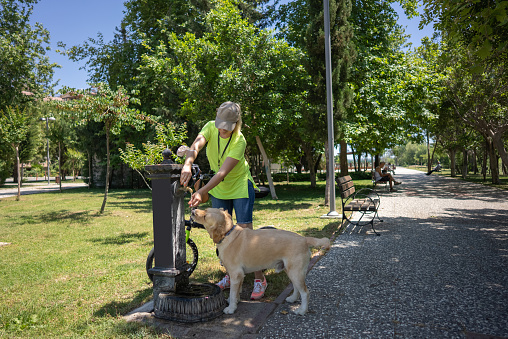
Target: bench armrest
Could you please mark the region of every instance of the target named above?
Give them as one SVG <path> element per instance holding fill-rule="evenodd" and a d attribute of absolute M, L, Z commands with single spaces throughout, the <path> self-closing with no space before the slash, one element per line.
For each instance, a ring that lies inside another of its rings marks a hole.
<path fill-rule="evenodd" d="M 352 199 L 369 199 L 374 203 L 376 200 L 379 204 L 380 200 L 380 197 L 378 193 L 374 190 L 369 188 L 362 188 L 353 194 Z M 374 199 L 372 199 L 371 195 L 374 195 Z"/>

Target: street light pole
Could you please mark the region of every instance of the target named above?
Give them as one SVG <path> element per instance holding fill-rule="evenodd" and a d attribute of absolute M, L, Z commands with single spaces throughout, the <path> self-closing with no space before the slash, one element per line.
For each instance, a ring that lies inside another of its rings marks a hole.
<path fill-rule="evenodd" d="M 47 173 L 48 185 L 50 185 L 50 166 L 49 147 L 49 137 L 47 137 Z M 43 118 L 40 118 L 41 121 L 45 121 L 46 123 L 46 129 L 47 135 L 49 132 L 49 121 L 53 121 L 57 120 L 53 117 L 47 117 Z"/>
<path fill-rule="evenodd" d="M 335 172 L 334 149 L 334 134 L 333 111 L 333 104 L 332 87 L 331 76 L 332 72 L 331 59 L 330 22 L 329 5 L 329 0 L 323 0 L 324 14 L 325 45 L 326 86 L 327 100 L 327 113 L 328 135 L 329 166 L 327 170 L 329 174 L 328 176 L 330 189 L 330 197 L 329 202 L 330 206 L 330 210 L 328 214 L 321 216 L 321 218 L 339 218 L 339 214 L 335 211 Z"/>

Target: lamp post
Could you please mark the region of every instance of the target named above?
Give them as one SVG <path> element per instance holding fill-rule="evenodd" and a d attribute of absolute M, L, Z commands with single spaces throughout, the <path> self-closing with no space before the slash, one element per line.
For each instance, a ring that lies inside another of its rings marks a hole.
<path fill-rule="evenodd" d="M 47 173 L 48 185 L 50 185 L 50 167 L 49 148 L 49 137 L 47 137 Z M 45 118 L 40 118 L 41 121 L 45 121 L 46 123 L 46 131 L 48 135 L 49 129 L 49 121 L 53 121 L 57 120 L 53 117 L 43 117 Z"/>
<path fill-rule="evenodd" d="M 329 166 L 327 170 L 329 172 L 330 188 L 330 200 L 329 198 L 330 209 L 329 213 L 321 216 L 321 218 L 338 218 L 340 217 L 338 213 L 335 209 L 335 172 L 334 149 L 334 138 L 333 107 L 332 86 L 331 77 L 332 73 L 331 58 L 330 24 L 329 4 L 329 0 L 323 0 L 324 14 L 325 45 L 326 86 L 327 100 L 327 113 L 328 135 Z"/>

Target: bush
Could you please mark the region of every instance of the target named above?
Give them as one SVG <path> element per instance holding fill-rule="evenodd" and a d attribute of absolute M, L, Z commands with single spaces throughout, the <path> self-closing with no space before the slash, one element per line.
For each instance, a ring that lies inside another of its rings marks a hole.
<path fill-rule="evenodd" d="M 309 173 L 289 173 L 289 182 L 306 182 L 310 181 L 310 177 Z M 358 172 L 349 172 L 349 174 L 353 180 L 371 179 L 371 171 L 364 172 L 363 170 Z M 274 182 L 287 182 L 288 178 L 288 173 L 275 173 L 271 175 Z M 326 173 L 324 172 L 322 173 L 317 173 L 316 177 L 318 181 L 326 181 Z M 262 179 L 266 182 L 266 176 L 263 172 Z M 340 174 L 336 173 L 336 177 Z"/>

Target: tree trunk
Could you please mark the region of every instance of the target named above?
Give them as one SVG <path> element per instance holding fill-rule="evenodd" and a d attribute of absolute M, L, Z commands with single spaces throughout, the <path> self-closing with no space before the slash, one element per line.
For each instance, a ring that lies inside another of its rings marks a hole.
<path fill-rule="evenodd" d="M 18 190 L 17 192 L 16 201 L 19 201 L 20 199 L 21 178 L 20 163 L 19 150 L 19 146 L 17 145 L 15 145 L 16 158 L 16 162 L 17 180 L 17 186 Z"/>
<path fill-rule="evenodd" d="M 316 174 L 314 170 L 314 163 L 312 151 L 312 147 L 310 145 L 303 143 L 302 146 L 307 162 L 308 163 L 310 180 L 311 184 L 311 188 L 315 188 L 316 186 Z"/>
<path fill-rule="evenodd" d="M 356 163 L 357 164 L 356 160 L 356 156 L 354 150 L 352 150 L 353 160 L 353 162 L 354 170 L 357 171 L 357 167 Z"/>
<path fill-rule="evenodd" d="M 493 145 L 498 152 L 498 153 L 502 160 L 502 162 L 504 166 L 508 166 L 508 154 L 505 149 L 503 140 L 502 135 L 503 137 L 503 132 L 497 132 L 499 133 L 495 133 L 492 137 L 492 141 Z"/>
<path fill-rule="evenodd" d="M 59 189 L 61 193 L 62 191 L 62 180 L 63 178 L 61 168 L 61 142 L 58 142 L 58 153 L 59 151 L 58 160 L 58 170 L 60 178 L 59 183 Z"/>
<path fill-rule="evenodd" d="M 104 199 L 101 208 L 100 212 L 101 214 L 104 212 L 107 200 L 109 187 L 110 169 L 110 159 L 109 140 L 110 136 L 109 134 L 110 132 L 108 127 L 106 127 L 106 137 L 107 157 L 106 178 Z"/>
<path fill-rule="evenodd" d="M 91 188 L 92 176 L 92 162 L 91 155 L 90 151 L 87 151 L 88 157 L 88 167 L 89 167 L 88 188 L 89 189 Z"/>
<path fill-rule="evenodd" d="M 437 144 L 437 140 L 436 143 L 434 145 L 430 158 L 428 166 L 428 174 L 431 171 L 434 160 L 434 157 Z"/>
<path fill-rule="evenodd" d="M 472 151 L 472 159 L 473 165 L 472 163 L 473 168 L 472 168 L 474 176 L 475 175 L 476 175 L 478 171 L 477 160 L 477 154 L 476 149 L 475 147 Z"/>
<path fill-rule="evenodd" d="M 483 177 L 483 181 L 486 181 L 487 170 L 487 166 L 488 148 L 488 144 L 486 140 L 485 145 L 485 149 L 483 152 L 482 172 Z"/>
<path fill-rule="evenodd" d="M 347 152 L 347 144 L 345 140 L 341 140 L 340 143 L 340 170 L 341 168 L 340 174 L 341 176 L 345 176 L 348 175 L 348 171 Z"/>
<path fill-rule="evenodd" d="M 456 153 L 455 149 L 451 149 L 450 152 L 450 161 L 451 177 L 455 177 L 456 176 L 455 163 L 456 163 L 455 154 Z"/>
<path fill-rule="evenodd" d="M 263 146 L 260 138 L 256 134 L 256 141 L 259 149 L 263 157 L 265 169 L 266 174 L 272 198 L 272 199 L 277 200 L 278 200 L 278 198 L 276 194 L 273 182 L 271 175 L 269 158 L 268 157 Z"/>
<path fill-rule="evenodd" d="M 498 184 L 500 183 L 499 178 L 499 174 L 498 159 L 496 154 L 496 150 L 492 141 L 488 140 L 487 142 L 490 161 L 490 170 L 492 178 L 492 184 Z"/>
<path fill-rule="evenodd" d="M 427 151 L 428 161 L 427 165 L 428 169 L 427 168 L 427 173 L 430 173 L 432 169 L 433 159 L 434 152 L 433 154 L 432 152 L 432 156 L 431 158 L 430 151 L 430 138 L 428 130 L 426 135 L 427 141 Z"/>
<path fill-rule="evenodd" d="M 380 162 L 380 158 L 379 154 L 376 154 L 374 158 L 376 159 L 373 162 L 373 171 L 378 165 L 379 167 Z"/>
<path fill-rule="evenodd" d="M 462 172 L 462 178 L 465 179 L 467 178 L 468 170 L 468 152 L 465 148 L 463 151 L 463 155 Z"/>

